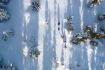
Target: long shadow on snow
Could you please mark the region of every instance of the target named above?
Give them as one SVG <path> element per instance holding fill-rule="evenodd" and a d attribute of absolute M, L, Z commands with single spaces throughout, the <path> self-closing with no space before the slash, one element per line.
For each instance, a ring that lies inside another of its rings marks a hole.
<path fill-rule="evenodd" d="M 73 8 L 72 7 L 73 14 L 72 12 L 73 18 L 73 23 L 75 28 L 74 32 L 75 30 L 74 34 L 75 33 L 82 31 L 80 29 L 81 20 L 80 22 L 80 12 L 79 14 L 80 1 L 78 0 L 74 0 L 76 1 L 72 0 L 72 4 Z"/>
<path fill-rule="evenodd" d="M 51 34 L 51 16 L 50 16 L 50 12 L 48 11 L 48 3 L 47 0 L 46 1 L 45 7 L 46 7 L 46 12 L 45 12 L 45 20 L 47 20 L 48 21 L 48 25 L 46 29 L 45 36 L 44 36 L 44 49 L 43 49 L 43 70 L 52 70 L 52 66 L 54 65 L 52 63 L 54 60 L 56 55 L 55 51 L 56 39 L 55 39 L 55 30 L 53 31 L 53 35 Z M 50 19 L 48 20 L 48 18 Z M 49 13 L 48 13 L 49 12 Z M 52 37 L 53 36 L 53 37 Z"/>
<path fill-rule="evenodd" d="M 29 40 L 31 39 L 35 39 L 38 45 L 38 33 L 39 29 L 38 31 L 39 27 L 39 24 L 38 26 L 39 20 L 39 16 L 38 12 L 34 12 L 32 11 L 30 5 L 26 11 L 26 14 L 28 14 L 24 17 L 26 18 L 24 23 L 25 23 L 23 26 L 24 30 L 23 28 L 23 35 L 24 33 L 23 40 L 24 41 L 25 41 L 28 49 L 29 47 L 29 49 L 33 46 L 29 45 L 28 44 Z M 38 70 L 39 69 L 38 60 L 32 60 L 34 59 L 28 56 L 30 58 L 24 57 L 23 56 L 24 63 L 24 67 L 25 65 L 26 69 L 31 70 Z M 26 46 L 22 47 L 25 48 L 25 47 Z"/>
<path fill-rule="evenodd" d="M 9 28 L 13 28 L 15 31 L 15 36 L 14 36 L 10 38 L 9 38 L 7 42 L 2 42 L 2 45 L 0 45 L 2 47 L 4 47 L 0 49 L 1 56 L 2 54 L 4 58 L 6 61 L 7 59 L 7 61 L 12 63 L 16 65 L 16 68 L 20 70 L 24 70 L 24 65 L 21 63 L 23 62 L 22 58 L 23 56 L 21 50 L 22 44 L 21 46 L 22 40 L 22 34 L 21 36 L 22 30 L 23 16 L 23 2 L 20 0 L 15 0 L 17 1 L 14 0 L 10 1 L 10 2 L 7 7 L 9 11 L 9 12 L 11 15 L 11 17 L 9 21 L 5 24 L 4 24 L 3 28 L 8 29 Z"/>

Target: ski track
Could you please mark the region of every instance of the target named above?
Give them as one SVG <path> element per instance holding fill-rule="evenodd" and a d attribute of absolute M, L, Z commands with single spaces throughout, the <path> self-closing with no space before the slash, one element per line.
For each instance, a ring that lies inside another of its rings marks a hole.
<path fill-rule="evenodd" d="M 1 31 L 6 29 L 9 28 L 14 28 L 16 32 L 14 38 L 10 38 L 7 42 L 0 41 L 0 54 L 8 63 L 12 63 L 15 64 L 18 69 L 19 70 L 105 70 L 105 51 L 104 43 L 100 43 L 99 47 L 94 47 L 90 45 L 89 45 L 88 41 L 86 44 L 74 45 L 70 43 L 70 40 L 74 33 L 78 33 L 83 31 L 82 30 L 84 25 L 93 25 L 91 26 L 95 27 L 95 31 L 97 31 L 99 26 L 98 25 L 99 22 L 96 21 L 96 15 L 97 17 L 98 13 L 102 13 L 105 12 L 105 1 L 102 3 L 103 4 L 92 9 L 89 9 L 86 5 L 88 1 L 88 0 L 84 1 L 86 0 L 40 0 L 41 2 L 41 8 L 39 12 L 40 13 L 34 13 L 31 9 L 31 0 L 11 0 L 10 4 L 8 6 L 9 9 L 11 14 L 12 15 L 10 20 L 5 24 L 0 24 Z M 37 60 L 36 58 L 35 60 L 29 57 L 28 54 L 29 48 L 32 47 L 28 45 L 28 41 L 32 35 L 33 36 L 34 36 L 36 40 L 37 42 L 38 40 L 38 49 L 40 49 L 41 53 Z M 73 22 L 76 30 L 74 31 L 76 32 L 66 32 L 68 31 L 64 29 L 65 19 L 69 16 L 73 16 Z M 67 48 L 64 48 L 64 45 L 63 40 L 61 37 L 64 33 L 66 41 Z M 59 32 L 58 30 L 58 21 L 61 23 Z M 76 66 L 80 63 L 80 67 Z"/>

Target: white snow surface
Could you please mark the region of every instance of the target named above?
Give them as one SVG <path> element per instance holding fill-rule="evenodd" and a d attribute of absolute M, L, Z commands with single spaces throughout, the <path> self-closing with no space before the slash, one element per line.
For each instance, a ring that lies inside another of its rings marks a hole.
<path fill-rule="evenodd" d="M 81 33 L 84 25 L 90 25 L 97 28 L 104 25 L 103 22 L 101 25 L 96 19 L 97 15 L 103 13 L 105 13 L 105 1 L 103 1 L 100 5 L 93 8 L 89 8 L 87 5 L 88 0 L 40 0 L 41 4 L 41 7 L 39 12 L 33 12 L 31 8 L 31 4 L 32 0 L 10 0 L 10 2 L 7 6 L 8 10 L 11 15 L 11 19 L 8 22 L 4 23 L 0 23 L 0 32 L 7 29 L 12 28 L 15 30 L 15 36 L 8 39 L 8 41 L 4 42 L 5 41 L 0 41 L 0 56 L 4 58 L 8 63 L 13 63 L 16 67 L 19 70 L 105 70 L 105 45 L 104 40 L 100 41 L 99 42 L 99 46 L 94 47 L 94 46 L 89 45 L 88 42 L 84 44 L 85 43 L 83 43 L 79 45 L 74 45 L 71 43 L 70 42 L 71 37 L 76 33 Z M 34 59 L 28 56 L 28 52 L 30 47 L 32 46 L 28 45 L 28 41 L 32 35 L 35 38 L 38 43 L 38 48 L 41 52 L 41 53 L 38 58 L 39 59 Z M 66 21 L 65 19 L 70 16 L 73 16 L 73 23 L 75 28 L 74 32 L 66 32 L 68 31 L 64 29 L 64 25 Z M 61 37 L 63 34 L 67 42 L 67 44 L 66 42 L 67 48 L 64 48 L 64 45 L 63 40 Z M 58 22 L 59 20 L 61 24 L 60 27 L 60 31 L 58 31 Z M 77 65 L 79 64 L 80 66 Z"/>

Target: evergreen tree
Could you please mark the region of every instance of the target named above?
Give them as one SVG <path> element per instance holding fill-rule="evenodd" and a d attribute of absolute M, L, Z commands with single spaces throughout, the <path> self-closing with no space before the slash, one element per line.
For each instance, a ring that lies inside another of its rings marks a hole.
<path fill-rule="evenodd" d="M 10 17 L 8 11 L 4 8 L 0 8 L 0 22 L 3 22 L 9 20 Z"/>
<path fill-rule="evenodd" d="M 32 6 L 32 10 L 36 12 L 38 12 L 40 8 L 40 1 L 33 1 L 31 5 Z"/>

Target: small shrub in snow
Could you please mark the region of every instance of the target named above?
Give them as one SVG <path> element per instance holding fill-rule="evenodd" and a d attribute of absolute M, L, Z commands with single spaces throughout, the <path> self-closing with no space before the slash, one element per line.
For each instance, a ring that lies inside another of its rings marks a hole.
<path fill-rule="evenodd" d="M 98 42 L 94 40 L 91 40 L 90 43 L 90 45 L 94 46 L 98 46 Z"/>
<path fill-rule="evenodd" d="M 14 32 L 15 33 L 13 29 L 8 29 L 10 30 L 3 31 L 1 36 L 1 40 L 7 41 L 9 37 L 14 36 Z"/>
<path fill-rule="evenodd" d="M 32 6 L 32 10 L 36 12 L 38 12 L 40 8 L 40 1 L 33 1 L 31 5 Z"/>
<path fill-rule="evenodd" d="M 70 42 L 77 45 L 81 43 L 79 41 L 78 43 L 77 36 L 76 36 L 72 37 L 72 38 Z"/>
<path fill-rule="evenodd" d="M 37 57 L 41 54 L 40 53 L 39 49 L 32 47 L 34 48 L 31 48 L 29 52 L 29 56 L 33 58 L 39 58 Z"/>
<path fill-rule="evenodd" d="M 80 64 L 78 62 L 77 67 L 80 67 Z"/>
<path fill-rule="evenodd" d="M 82 42 L 86 42 L 87 39 L 89 39 L 85 36 L 83 36 L 79 34 L 75 35 L 71 40 L 71 42 L 74 44 L 80 44 Z"/>
<path fill-rule="evenodd" d="M 85 26 L 83 29 L 84 33 L 89 33 L 93 32 L 94 29 L 90 26 Z"/>
<path fill-rule="evenodd" d="M 6 9 L 2 8 L 0 8 L 0 22 L 3 22 L 9 20 L 10 17 Z"/>
<path fill-rule="evenodd" d="M 105 20 L 105 13 L 103 14 L 98 16 L 98 20 L 101 21 Z"/>
<path fill-rule="evenodd" d="M 90 0 L 88 3 L 89 7 L 95 7 L 96 5 L 100 5 L 103 0 Z"/>
<path fill-rule="evenodd" d="M 67 18 L 67 21 L 65 25 L 65 29 L 69 32 L 69 31 L 73 31 L 74 29 L 72 21 L 72 17 L 71 16 Z"/>
<path fill-rule="evenodd" d="M 100 27 L 100 32 L 101 34 L 105 34 L 105 27 L 103 26 L 104 27 Z"/>

